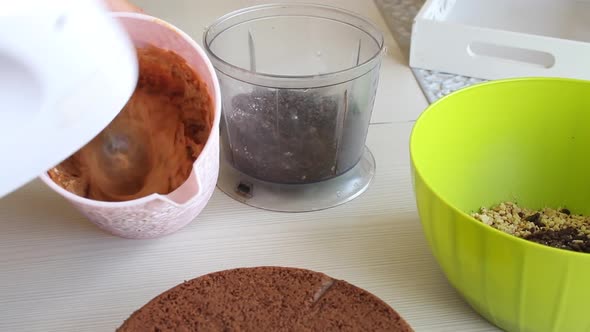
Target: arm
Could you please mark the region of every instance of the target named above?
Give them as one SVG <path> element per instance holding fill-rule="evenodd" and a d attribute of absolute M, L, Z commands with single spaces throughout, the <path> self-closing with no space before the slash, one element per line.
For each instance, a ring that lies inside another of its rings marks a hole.
<path fill-rule="evenodd" d="M 142 12 L 141 8 L 138 7 L 133 4 L 129 1 L 125 0 L 105 0 L 106 3 L 109 8 L 113 11 L 135 12 Z"/>

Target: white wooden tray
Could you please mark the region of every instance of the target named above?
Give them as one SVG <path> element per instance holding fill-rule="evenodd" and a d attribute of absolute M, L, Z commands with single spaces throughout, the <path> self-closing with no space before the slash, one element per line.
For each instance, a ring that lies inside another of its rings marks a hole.
<path fill-rule="evenodd" d="M 428 0 L 417 15 L 413 25 L 410 63 L 412 67 L 439 71 L 487 79 L 496 79 L 529 76 L 564 77 L 590 79 L 590 0 Z"/>

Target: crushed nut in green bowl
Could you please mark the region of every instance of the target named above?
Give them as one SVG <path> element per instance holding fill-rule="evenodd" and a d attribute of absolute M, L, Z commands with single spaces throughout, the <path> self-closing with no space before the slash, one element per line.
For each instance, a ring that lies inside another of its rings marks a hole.
<path fill-rule="evenodd" d="M 546 208 L 536 211 L 520 207 L 515 203 L 509 202 L 505 202 L 490 208 L 481 208 L 479 212 L 471 214 L 472 216 L 483 223 L 509 234 L 517 236 L 530 241 L 557 248 L 581 252 L 590 253 L 590 217 L 572 214 L 569 209 L 563 208 L 558 209 Z"/>

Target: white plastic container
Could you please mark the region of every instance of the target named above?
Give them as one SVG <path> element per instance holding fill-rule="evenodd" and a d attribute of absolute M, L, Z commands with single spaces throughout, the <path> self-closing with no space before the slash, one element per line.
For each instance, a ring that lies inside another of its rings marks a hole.
<path fill-rule="evenodd" d="M 527 76 L 566 77 L 584 79 L 590 79 L 590 0 L 428 0 L 415 18 L 412 34 L 412 42 L 410 56 L 410 67 L 426 69 L 486 79 L 496 79 Z"/>
<path fill-rule="evenodd" d="M 135 13 L 118 13 L 114 15 L 124 26 L 136 46 L 151 44 L 159 48 L 171 50 L 183 57 L 204 82 L 212 99 L 214 110 L 212 128 L 204 148 L 194 163 L 190 176 L 180 187 L 167 195 L 154 194 L 130 201 L 116 202 L 99 201 L 75 195 L 58 185 L 45 172 L 40 178 L 44 183 L 67 200 L 93 223 L 103 230 L 117 236 L 133 239 L 148 239 L 160 237 L 173 233 L 185 226 L 195 219 L 207 204 L 214 191 L 219 171 L 219 125 L 221 109 L 219 84 L 214 68 L 205 53 L 198 44 L 182 31 L 166 22 L 147 15 Z"/>

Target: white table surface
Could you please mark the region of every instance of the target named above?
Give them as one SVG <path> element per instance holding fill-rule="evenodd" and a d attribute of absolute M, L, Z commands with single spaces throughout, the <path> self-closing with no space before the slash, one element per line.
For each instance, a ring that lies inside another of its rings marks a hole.
<path fill-rule="evenodd" d="M 208 273 L 229 268 L 266 265 L 292 266 L 317 270 L 348 281 L 372 292 L 394 307 L 418 331 L 496 331 L 493 327 L 471 310 L 449 285 L 436 264 L 425 241 L 416 211 L 410 178 L 408 143 L 413 122 L 427 103 L 373 2 L 368 0 L 335 0 L 325 2 L 354 10 L 374 20 L 387 35 L 388 54 L 384 60 L 380 87 L 367 143 L 377 160 L 377 175 L 369 190 L 359 198 L 343 206 L 315 213 L 287 214 L 262 211 L 235 202 L 217 190 L 203 213 L 191 224 L 177 233 L 161 239 L 138 241 L 120 239 L 101 232 L 39 181 L 35 181 L 0 201 L 0 331 L 113 331 L 130 314 L 155 296 L 183 281 Z M 234 9 L 259 2 L 252 0 L 178 0 L 174 1 L 144 0 L 137 2 L 149 12 L 178 26 L 200 41 L 203 28 L 219 16 Z"/>

